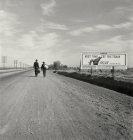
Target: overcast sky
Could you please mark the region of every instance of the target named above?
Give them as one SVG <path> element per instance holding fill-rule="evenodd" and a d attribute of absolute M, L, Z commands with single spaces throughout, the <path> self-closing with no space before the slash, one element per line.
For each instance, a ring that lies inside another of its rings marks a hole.
<path fill-rule="evenodd" d="M 0 39 L 0 48 L 1 56 L 7 56 L 7 65 L 13 66 L 13 61 L 17 60 L 26 64 L 32 65 L 36 58 L 41 65 L 44 60 L 47 64 L 51 64 L 55 61 L 59 60 L 62 64 L 70 66 L 79 66 L 80 56 L 80 52 L 128 52 L 128 66 L 133 67 L 133 0 L 0 0 L 0 24 L 1 32 Z"/>

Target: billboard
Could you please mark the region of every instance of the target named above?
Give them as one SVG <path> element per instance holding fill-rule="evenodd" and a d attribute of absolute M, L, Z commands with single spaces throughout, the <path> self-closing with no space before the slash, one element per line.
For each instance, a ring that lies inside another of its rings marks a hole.
<path fill-rule="evenodd" d="M 122 69 L 126 69 L 127 67 L 127 54 L 125 53 L 102 53 L 98 52 L 100 53 L 90 52 L 85 52 L 81 53 L 81 69 L 88 69 L 92 67 L 100 69 L 110 69 L 113 67 L 111 66 L 117 67 L 121 67 Z"/>

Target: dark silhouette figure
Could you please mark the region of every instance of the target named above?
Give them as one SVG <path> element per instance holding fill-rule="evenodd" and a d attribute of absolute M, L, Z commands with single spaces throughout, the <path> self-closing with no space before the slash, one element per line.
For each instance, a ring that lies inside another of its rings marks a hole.
<path fill-rule="evenodd" d="M 99 57 L 95 59 L 91 59 L 89 63 L 90 66 L 93 61 L 93 65 L 98 65 L 98 63 L 102 57 Z"/>
<path fill-rule="evenodd" d="M 42 72 L 43 70 L 43 75 L 45 78 L 46 74 L 46 70 L 45 63 L 44 61 L 41 67 Z"/>
<path fill-rule="evenodd" d="M 35 70 L 35 75 L 37 78 L 39 67 L 39 63 L 37 61 L 39 60 L 35 59 L 37 60 L 35 61 L 33 66 Z"/>

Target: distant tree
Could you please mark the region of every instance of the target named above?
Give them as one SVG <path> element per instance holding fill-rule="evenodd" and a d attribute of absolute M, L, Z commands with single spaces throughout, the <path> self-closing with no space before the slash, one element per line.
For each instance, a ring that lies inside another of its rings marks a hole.
<path fill-rule="evenodd" d="M 60 61 L 56 61 L 54 62 L 53 63 L 53 68 L 56 70 L 60 69 L 61 63 Z"/>
<path fill-rule="evenodd" d="M 66 69 L 68 68 L 67 65 L 63 65 L 63 68 Z"/>
<path fill-rule="evenodd" d="M 50 70 L 54 69 L 53 64 L 50 64 L 49 66 L 49 70 Z"/>
<path fill-rule="evenodd" d="M 60 67 L 61 70 L 65 69 L 63 68 L 63 64 L 61 64 Z"/>

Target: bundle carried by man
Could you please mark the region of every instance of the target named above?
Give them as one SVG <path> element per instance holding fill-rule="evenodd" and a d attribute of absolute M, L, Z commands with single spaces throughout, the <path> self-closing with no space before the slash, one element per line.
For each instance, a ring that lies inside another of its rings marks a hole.
<path fill-rule="evenodd" d="M 46 64 L 45 63 L 44 61 L 41 67 L 41 69 L 48 69 L 48 65 Z"/>
<path fill-rule="evenodd" d="M 48 69 L 48 65 L 45 64 L 44 66 L 47 70 Z"/>

